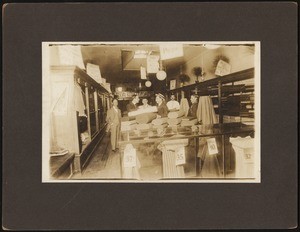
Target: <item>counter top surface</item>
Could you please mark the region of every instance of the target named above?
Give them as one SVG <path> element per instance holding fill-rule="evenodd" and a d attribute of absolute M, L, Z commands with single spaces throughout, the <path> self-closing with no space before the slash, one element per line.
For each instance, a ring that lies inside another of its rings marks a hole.
<path fill-rule="evenodd" d="M 228 134 L 249 133 L 254 132 L 254 126 L 250 125 L 246 125 L 241 123 L 225 123 L 223 124 L 216 124 L 202 125 L 188 126 L 168 127 L 161 129 L 155 129 L 153 128 L 145 130 L 133 130 L 121 132 L 120 144 L 135 143 L 144 143 L 160 141 L 174 139 L 192 138 L 199 137 L 204 137 L 224 135 Z"/>

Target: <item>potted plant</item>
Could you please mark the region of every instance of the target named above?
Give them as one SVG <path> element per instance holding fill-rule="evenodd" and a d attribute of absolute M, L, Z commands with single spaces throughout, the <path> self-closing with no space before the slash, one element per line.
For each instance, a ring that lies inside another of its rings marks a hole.
<path fill-rule="evenodd" d="M 181 86 L 184 86 L 184 83 L 190 80 L 190 77 L 188 75 L 184 74 L 180 74 L 179 77 L 180 83 L 181 81 Z"/>
<path fill-rule="evenodd" d="M 202 69 L 201 67 L 194 67 L 193 70 L 193 72 L 197 79 L 196 78 L 195 83 L 199 83 L 199 77 L 203 77 L 200 79 L 203 81 L 204 72 L 203 74 Z"/>

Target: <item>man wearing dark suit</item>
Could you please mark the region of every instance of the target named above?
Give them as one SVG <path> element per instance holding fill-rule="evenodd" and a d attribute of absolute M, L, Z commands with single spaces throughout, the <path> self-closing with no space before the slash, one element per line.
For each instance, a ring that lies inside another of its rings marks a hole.
<path fill-rule="evenodd" d="M 116 151 L 114 150 L 118 149 L 118 141 L 120 132 L 121 116 L 121 112 L 119 108 L 118 107 L 118 100 L 116 99 L 113 100 L 113 105 L 107 112 L 107 116 L 106 121 L 108 122 L 108 126 L 110 126 L 111 132 L 111 141 L 112 151 Z"/>
<path fill-rule="evenodd" d="M 133 99 L 132 102 L 131 102 L 126 106 L 127 112 L 131 112 L 136 110 L 138 109 L 137 104 L 139 101 L 140 100 L 138 95 L 134 94 L 136 95 L 133 95 Z"/>
<path fill-rule="evenodd" d="M 156 95 L 156 100 L 158 112 L 157 113 L 157 118 L 166 117 L 167 117 L 168 113 L 168 108 L 165 102 L 165 99 L 163 95 L 159 93 L 157 94 Z"/>
<path fill-rule="evenodd" d="M 189 110 L 188 116 L 194 117 L 197 118 L 198 101 L 198 96 L 194 94 L 194 95 L 191 96 L 191 100 L 190 98 L 192 104 Z"/>

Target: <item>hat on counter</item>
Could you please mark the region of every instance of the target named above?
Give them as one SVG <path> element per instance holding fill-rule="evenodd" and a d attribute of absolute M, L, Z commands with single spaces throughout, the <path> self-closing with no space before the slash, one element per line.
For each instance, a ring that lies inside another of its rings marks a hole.
<path fill-rule="evenodd" d="M 155 95 L 157 96 L 155 97 L 159 97 L 163 100 L 165 100 L 164 94 L 163 96 L 161 93 L 159 93 Z"/>

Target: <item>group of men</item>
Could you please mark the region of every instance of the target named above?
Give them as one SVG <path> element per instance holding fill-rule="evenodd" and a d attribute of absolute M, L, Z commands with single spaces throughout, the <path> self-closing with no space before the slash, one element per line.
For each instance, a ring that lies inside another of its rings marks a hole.
<path fill-rule="evenodd" d="M 180 106 L 179 102 L 175 99 L 175 95 L 173 93 L 170 97 L 170 100 L 166 103 L 164 95 L 157 93 L 156 96 L 155 100 L 157 104 L 158 110 L 158 117 L 166 117 L 168 113 L 167 112 L 180 110 Z M 140 106 L 137 106 L 138 102 L 139 104 L 140 99 L 138 95 L 134 95 L 132 100 L 126 107 L 127 112 L 131 112 L 141 108 L 143 109 L 149 107 L 150 107 L 146 98 L 142 99 L 142 103 L 144 103 Z M 192 104 L 190 108 L 188 116 L 196 117 L 196 115 L 198 104 L 198 96 L 196 95 L 192 95 L 190 99 Z"/>
<path fill-rule="evenodd" d="M 118 140 L 120 131 L 121 119 L 121 112 L 118 106 L 118 100 L 114 98 L 112 108 L 108 110 L 106 119 L 108 123 L 108 127 L 111 132 L 111 139 L 112 151 L 116 151 L 118 144 Z M 167 117 L 169 111 L 176 111 L 180 109 L 180 103 L 175 99 L 175 95 L 173 93 L 170 97 L 170 101 L 166 103 L 164 95 L 159 92 L 156 96 L 155 100 L 157 104 L 157 118 Z M 136 105 L 139 103 L 140 99 L 138 95 L 134 95 L 132 101 L 127 104 L 126 108 L 127 112 L 131 112 L 136 110 L 140 108 L 145 108 L 150 107 L 146 98 L 145 97 L 142 101 L 143 104 L 140 106 Z M 198 105 L 198 95 L 192 95 L 190 99 L 192 104 L 189 109 L 188 116 L 196 117 Z"/>

